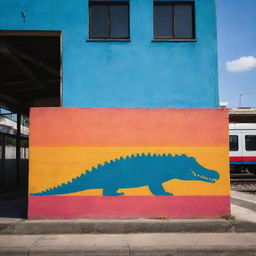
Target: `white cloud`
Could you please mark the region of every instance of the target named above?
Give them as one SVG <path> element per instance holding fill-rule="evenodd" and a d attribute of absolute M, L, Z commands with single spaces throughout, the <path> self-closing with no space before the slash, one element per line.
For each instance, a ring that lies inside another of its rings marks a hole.
<path fill-rule="evenodd" d="M 227 61 L 226 63 L 226 67 L 228 71 L 233 72 L 248 71 L 254 69 L 252 68 L 256 68 L 256 57 L 250 56 L 244 56 L 246 57 L 242 57 L 236 60 L 231 61 Z"/>

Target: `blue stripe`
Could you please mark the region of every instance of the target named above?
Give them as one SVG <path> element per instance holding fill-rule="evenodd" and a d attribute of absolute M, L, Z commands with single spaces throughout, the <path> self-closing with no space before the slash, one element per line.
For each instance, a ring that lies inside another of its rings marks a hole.
<path fill-rule="evenodd" d="M 231 164 L 256 164 L 256 161 L 239 161 L 238 162 L 234 161 L 236 162 L 230 161 Z"/>

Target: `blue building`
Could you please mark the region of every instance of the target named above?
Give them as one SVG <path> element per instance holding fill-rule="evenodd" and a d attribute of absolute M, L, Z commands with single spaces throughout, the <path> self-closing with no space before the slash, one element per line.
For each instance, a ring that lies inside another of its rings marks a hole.
<path fill-rule="evenodd" d="M 60 32 L 62 52 L 62 74 L 61 105 L 67 107 L 111 107 L 115 108 L 126 107 L 167 108 L 213 108 L 218 107 L 217 60 L 215 1 L 211 0 L 162 1 L 144 0 L 117 1 L 79 0 L 74 1 L 60 0 L 56 1 L 48 0 L 42 2 L 38 0 L 31 1 L 27 0 L 1 0 L 0 5 L 1 14 L 0 27 L 2 35 L 6 35 L 6 31 L 19 31 L 18 36 L 23 31 L 25 35 L 46 35 L 42 32 Z"/>

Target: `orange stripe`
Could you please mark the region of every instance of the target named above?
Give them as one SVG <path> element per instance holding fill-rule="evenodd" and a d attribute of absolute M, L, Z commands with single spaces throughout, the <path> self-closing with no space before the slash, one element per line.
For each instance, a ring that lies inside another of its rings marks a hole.
<path fill-rule="evenodd" d="M 30 115 L 30 146 L 143 146 L 201 146 L 205 145 L 212 146 L 228 146 L 228 111 L 220 109 L 121 109 L 91 108 L 32 108 Z"/>
<path fill-rule="evenodd" d="M 91 171 L 92 167 L 96 168 L 99 164 L 104 165 L 105 163 L 118 158 L 144 153 L 153 155 L 154 153 L 162 155 L 170 153 L 173 155 L 185 154 L 189 157 L 194 157 L 200 165 L 208 169 L 218 171 L 220 175 L 220 180 L 215 183 L 211 183 L 196 181 L 191 181 L 173 180 L 164 183 L 165 190 L 176 195 L 230 195 L 230 189 L 229 165 L 228 156 L 228 147 L 209 147 L 205 146 L 193 147 L 137 147 L 112 147 L 108 146 L 104 147 L 77 147 L 42 147 L 30 147 L 29 178 L 29 193 L 37 193 L 42 191 L 69 181 L 79 176 L 87 170 Z M 122 190 L 125 194 L 130 196 L 135 195 L 152 195 L 147 186 L 146 187 L 135 188 Z M 74 193 L 74 195 L 101 195 L 103 190 L 87 190 Z M 131 176 L 134 170 L 131 168 Z"/>

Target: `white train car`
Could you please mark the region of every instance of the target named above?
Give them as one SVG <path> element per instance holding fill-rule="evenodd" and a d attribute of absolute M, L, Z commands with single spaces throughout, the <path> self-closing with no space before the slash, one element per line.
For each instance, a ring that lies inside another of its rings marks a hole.
<path fill-rule="evenodd" d="M 256 174 L 256 124 L 252 123 L 253 124 L 247 123 L 239 123 L 235 124 L 230 124 L 229 127 L 230 149 L 230 167 L 231 173 L 246 173 L 244 172 Z"/>

